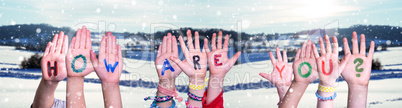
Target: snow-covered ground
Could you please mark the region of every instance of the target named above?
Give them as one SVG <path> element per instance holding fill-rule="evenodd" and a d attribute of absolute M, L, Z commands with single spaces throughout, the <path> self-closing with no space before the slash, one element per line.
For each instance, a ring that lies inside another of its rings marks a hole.
<path fill-rule="evenodd" d="M 4 77 L 0 77 L 0 107 L 29 107 L 32 102 L 35 92 L 40 80 L 24 79 Z M 224 93 L 224 105 L 227 107 L 259 107 L 263 106 L 272 107 L 276 107 L 276 103 L 278 102 L 278 97 L 275 88 L 264 89 L 246 90 L 237 90 Z M 402 105 L 402 86 L 398 86 L 402 79 L 396 79 L 375 80 L 370 81 L 368 100 L 369 106 L 374 107 L 393 107 Z M 266 81 L 257 74 L 260 72 L 268 72 L 272 71 L 271 62 L 267 60 L 268 61 L 252 62 L 234 66 L 226 76 L 225 86 L 232 85 L 240 83 L 257 82 L 261 80 Z M 129 59 L 124 59 L 125 66 L 124 68 L 129 74 L 122 74 L 121 80 L 139 80 L 157 82 L 157 77 L 154 62 Z M 156 89 L 125 87 L 127 86 L 121 86 L 121 93 L 124 107 L 148 107 L 151 103 L 151 101 L 144 101 L 143 98 L 147 96 L 154 95 Z M 21 60 L 25 57 L 27 58 L 36 52 L 16 50 L 12 47 L 0 46 L 0 57 L 0 68 L 17 68 Z M 378 58 L 381 62 L 385 69 L 402 69 L 402 59 L 401 55 L 402 51 L 402 47 L 395 47 L 393 48 L 388 48 L 388 51 L 375 52 L 374 58 Z M 103 104 L 99 104 L 103 99 L 101 91 L 100 84 L 92 83 L 85 83 L 85 94 L 87 106 L 91 108 L 94 107 L 103 107 Z M 316 107 L 316 98 L 314 94 L 318 84 L 311 84 L 307 89 L 302 99 L 299 104 L 299 107 Z M 339 82 L 337 89 L 338 96 L 335 102 L 335 107 L 345 107 L 347 103 L 347 86 L 346 82 Z M 60 82 L 54 97 L 65 100 L 66 81 Z M 176 81 L 176 85 L 184 85 L 188 84 L 188 79 L 185 74 L 181 74 Z M 85 78 L 97 78 L 96 73 L 92 73 Z M 184 101 L 177 105 L 181 108 L 184 107 Z M 178 93 L 183 97 L 187 97 L 185 93 Z M 41 75 L 40 71 L 32 74 L 37 75 Z M 399 101 L 387 101 L 387 100 L 399 99 Z M 375 102 L 379 104 L 369 104 L 371 102 Z"/>

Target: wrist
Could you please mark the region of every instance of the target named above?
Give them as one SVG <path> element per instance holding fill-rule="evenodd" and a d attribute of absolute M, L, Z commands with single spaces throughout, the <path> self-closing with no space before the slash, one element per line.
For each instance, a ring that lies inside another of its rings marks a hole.
<path fill-rule="evenodd" d="M 348 84 L 348 88 L 351 89 L 355 90 L 353 91 L 358 90 L 363 90 L 367 91 L 368 89 L 368 85 L 364 85 L 354 84 Z"/>
<path fill-rule="evenodd" d="M 334 84 L 337 82 L 333 81 L 321 81 L 320 79 L 319 84 L 319 85 L 327 87 L 333 87 L 337 84 Z"/>
<path fill-rule="evenodd" d="M 159 86 L 160 86 L 167 89 L 174 90 L 175 86 L 175 80 L 173 79 L 160 79 L 158 85 Z"/>
<path fill-rule="evenodd" d="M 201 85 L 205 84 L 205 77 L 203 78 L 189 78 L 189 83 L 195 85 Z"/>

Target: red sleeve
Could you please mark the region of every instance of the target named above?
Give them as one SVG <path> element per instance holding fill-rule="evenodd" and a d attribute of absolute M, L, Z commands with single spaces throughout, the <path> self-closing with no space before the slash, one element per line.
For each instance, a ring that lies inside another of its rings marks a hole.
<path fill-rule="evenodd" d="M 202 104 L 203 108 L 224 108 L 223 105 L 223 89 L 222 92 L 209 104 L 207 104 L 206 99 L 207 95 L 207 91 L 204 92 L 204 95 L 202 99 Z"/>

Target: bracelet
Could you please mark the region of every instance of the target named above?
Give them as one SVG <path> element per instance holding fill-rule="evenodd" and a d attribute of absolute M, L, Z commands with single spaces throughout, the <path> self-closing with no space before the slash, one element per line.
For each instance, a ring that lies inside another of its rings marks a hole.
<path fill-rule="evenodd" d="M 318 88 L 319 91 L 328 92 L 335 92 L 335 88 L 333 87 L 327 87 L 319 85 Z"/>
<path fill-rule="evenodd" d="M 187 108 L 203 108 L 201 107 L 194 107 L 190 105 L 189 104 L 188 100 L 186 100 L 185 103 Z"/>
<path fill-rule="evenodd" d="M 321 101 L 326 101 L 331 100 L 331 101 L 335 99 L 337 95 L 335 91 L 334 94 L 335 95 L 328 97 L 323 97 L 318 94 L 318 89 L 316 93 L 315 93 L 318 100 Z"/>
<path fill-rule="evenodd" d="M 173 99 L 173 98 L 174 97 L 170 96 L 166 95 L 168 96 L 161 96 L 149 97 L 151 96 L 144 98 L 145 102 L 147 100 L 153 100 L 157 103 L 161 103 L 169 101 Z"/>
<path fill-rule="evenodd" d="M 150 108 L 164 108 L 156 105 L 156 101 L 152 101 L 154 102 L 152 103 Z M 165 108 L 176 108 L 176 104 L 175 101 L 172 101 L 172 106 L 168 107 Z"/>
<path fill-rule="evenodd" d="M 197 101 L 202 101 L 202 99 L 203 97 L 198 96 L 190 92 L 188 92 L 188 95 L 190 99 Z"/>
<path fill-rule="evenodd" d="M 205 89 L 206 84 L 208 80 L 208 78 L 205 78 L 205 83 L 202 85 L 196 85 L 189 83 L 189 88 L 193 90 L 201 90 Z"/>

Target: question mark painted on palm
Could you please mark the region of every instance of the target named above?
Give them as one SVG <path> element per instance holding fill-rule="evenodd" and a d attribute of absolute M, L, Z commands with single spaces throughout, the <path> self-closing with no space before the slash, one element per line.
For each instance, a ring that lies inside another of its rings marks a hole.
<path fill-rule="evenodd" d="M 364 69 L 362 68 L 357 68 L 363 64 L 363 59 L 359 58 L 357 58 L 354 60 L 354 64 L 358 63 L 357 64 L 355 67 L 356 72 L 362 72 Z M 361 76 L 360 73 L 356 74 L 357 77 L 360 77 Z"/>

